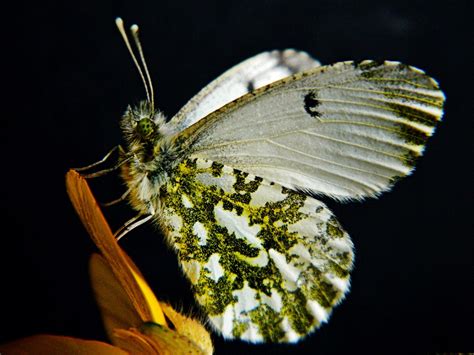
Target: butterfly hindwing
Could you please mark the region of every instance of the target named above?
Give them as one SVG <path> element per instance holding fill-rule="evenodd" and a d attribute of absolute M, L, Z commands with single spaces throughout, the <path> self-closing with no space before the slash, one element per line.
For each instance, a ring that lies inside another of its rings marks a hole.
<path fill-rule="evenodd" d="M 192 284 L 197 301 L 208 315 L 211 323 L 225 338 L 238 338 L 253 342 L 293 342 L 306 335 L 327 319 L 332 309 L 343 297 L 349 286 L 349 273 L 352 267 L 353 254 L 351 241 L 327 207 L 318 200 L 257 177 L 212 161 L 200 159 L 186 159 L 178 165 L 167 183 L 162 186 L 160 191 L 162 210 L 160 221 L 170 243 L 175 249 L 184 272 Z"/>

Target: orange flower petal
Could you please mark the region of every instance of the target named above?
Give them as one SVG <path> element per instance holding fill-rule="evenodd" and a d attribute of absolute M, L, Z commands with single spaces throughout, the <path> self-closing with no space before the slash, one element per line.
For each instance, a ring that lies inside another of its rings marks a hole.
<path fill-rule="evenodd" d="M 127 330 L 123 329 L 116 329 L 112 337 L 112 341 L 118 346 L 122 349 L 126 350 L 132 354 L 165 354 L 164 352 L 160 352 L 157 348 L 154 347 L 153 341 L 143 334 L 136 329 L 132 328 Z"/>
<path fill-rule="evenodd" d="M 146 323 L 139 330 L 135 329 L 125 330 L 119 329 L 115 332 L 115 336 L 120 347 L 134 354 L 136 353 L 170 355 L 185 355 L 195 354 L 204 355 L 205 353 L 191 340 L 166 327 L 153 323 Z"/>
<path fill-rule="evenodd" d="M 113 272 L 103 257 L 98 254 L 93 254 L 90 260 L 89 266 L 92 285 L 97 303 L 101 312 L 106 332 L 113 342 L 113 331 L 118 328 L 127 329 L 131 327 L 139 327 L 143 322 L 139 314 Z"/>
<path fill-rule="evenodd" d="M 0 345 L 0 354 L 10 354 L 21 355 L 25 354 L 46 355 L 66 354 L 87 355 L 95 354 L 108 355 L 125 355 L 129 353 L 119 348 L 103 342 L 85 340 L 62 336 L 44 335 L 36 335 L 11 342 L 6 344 Z"/>
<path fill-rule="evenodd" d="M 77 172 L 70 170 L 66 176 L 66 185 L 69 196 L 80 218 L 94 242 L 97 246 L 106 260 L 117 281 L 119 282 L 142 321 L 151 321 L 159 324 L 166 325 L 165 317 L 157 300 L 147 284 L 136 266 L 119 246 L 110 229 L 86 181 Z"/>

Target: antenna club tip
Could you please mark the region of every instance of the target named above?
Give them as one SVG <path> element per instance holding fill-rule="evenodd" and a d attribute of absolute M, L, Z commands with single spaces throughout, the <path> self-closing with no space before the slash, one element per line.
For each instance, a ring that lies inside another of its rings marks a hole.
<path fill-rule="evenodd" d="M 123 21 L 121 17 L 116 17 L 115 21 L 117 25 L 118 24 L 123 24 Z"/>
<path fill-rule="evenodd" d="M 137 24 L 133 24 L 130 28 L 133 32 L 137 32 L 139 30 L 139 26 Z"/>

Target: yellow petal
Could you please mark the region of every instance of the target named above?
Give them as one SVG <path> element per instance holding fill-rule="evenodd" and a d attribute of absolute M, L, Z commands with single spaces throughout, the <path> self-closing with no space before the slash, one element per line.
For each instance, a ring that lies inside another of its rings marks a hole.
<path fill-rule="evenodd" d="M 156 354 L 162 354 L 154 348 L 153 343 L 146 335 L 142 334 L 133 328 L 127 330 L 123 329 L 116 329 L 112 337 L 114 343 L 122 349 L 127 351 L 132 354 L 147 354 L 151 355 Z"/>
<path fill-rule="evenodd" d="M 85 180 L 73 170 L 67 173 L 66 181 L 69 195 L 80 217 L 94 241 L 103 254 L 103 258 L 97 254 L 92 257 L 90 266 L 93 286 L 103 317 L 106 329 L 113 343 L 130 350 L 135 353 L 142 347 L 147 350 L 149 346 L 162 352 L 168 349 L 174 349 L 170 353 L 174 354 L 185 346 L 187 353 L 196 351 L 201 354 L 213 354 L 213 348 L 210 336 L 206 329 L 197 321 L 184 316 L 175 311 L 171 306 L 158 301 L 136 266 L 124 251 L 119 247 L 106 222 Z M 163 310 L 173 324 L 176 331 L 167 328 Z M 136 329 L 144 329 L 151 338 L 139 333 Z M 148 326 L 138 328 L 141 323 L 151 321 Z M 145 314 L 152 316 L 147 320 Z M 173 345 L 174 338 L 178 344 Z M 134 330 L 125 330 L 129 328 L 136 328 Z"/>
<path fill-rule="evenodd" d="M 210 335 L 204 326 L 199 322 L 191 318 L 185 316 L 180 313 L 176 312 L 171 306 L 163 302 L 160 302 L 163 311 L 178 333 L 188 338 L 196 344 L 201 350 L 203 354 L 213 354 L 213 347 Z"/>
<path fill-rule="evenodd" d="M 157 324 L 166 325 L 165 319 L 160 303 L 155 296 L 153 292 L 141 274 L 137 272 L 132 268 L 129 268 L 136 281 L 141 291 L 143 296 L 145 299 L 151 314 L 151 318 L 153 322 Z"/>
<path fill-rule="evenodd" d="M 10 354 L 21 355 L 25 354 L 46 355 L 66 354 L 87 355 L 95 354 L 108 355 L 125 355 L 129 353 L 119 348 L 103 342 L 78 339 L 70 337 L 47 335 L 38 335 L 17 340 L 13 342 L 1 345 L 0 346 L 0 354 Z"/>
<path fill-rule="evenodd" d="M 134 354 L 138 353 L 168 355 L 189 355 L 193 354 L 200 355 L 204 354 L 202 350 L 191 340 L 166 327 L 152 323 L 146 323 L 139 330 L 133 329 L 126 330 L 122 329 L 117 329 L 115 333 L 116 341 L 120 347 Z"/>
<path fill-rule="evenodd" d="M 131 327 L 139 327 L 143 322 L 139 314 L 121 285 L 118 281 L 111 269 L 103 257 L 97 254 L 93 254 L 90 260 L 89 266 L 92 285 L 99 308 L 101 312 L 106 332 L 113 342 L 113 333 L 115 329 L 120 328 L 127 329 Z"/>
<path fill-rule="evenodd" d="M 70 170 L 66 176 L 66 185 L 69 196 L 80 218 L 94 242 L 97 246 L 106 260 L 117 280 L 119 282 L 142 321 L 151 321 L 159 324 L 166 325 L 165 318 L 157 300 L 147 284 L 136 266 L 119 246 L 110 229 L 86 181 L 77 172 Z"/>

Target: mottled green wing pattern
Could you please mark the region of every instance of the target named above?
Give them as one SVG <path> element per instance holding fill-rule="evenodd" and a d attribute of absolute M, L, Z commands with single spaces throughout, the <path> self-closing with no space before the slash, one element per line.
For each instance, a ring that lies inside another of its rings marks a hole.
<path fill-rule="evenodd" d="M 169 181 L 160 188 L 161 204 L 160 222 L 171 244 L 175 249 L 184 272 L 192 284 L 197 300 L 207 314 L 213 327 L 226 338 L 237 338 L 253 342 L 296 342 L 327 320 L 332 309 L 344 296 L 349 287 L 349 273 L 352 267 L 353 258 L 352 241 L 326 206 L 318 200 L 257 177 L 208 160 L 192 159 L 181 162 L 176 168 Z"/>

